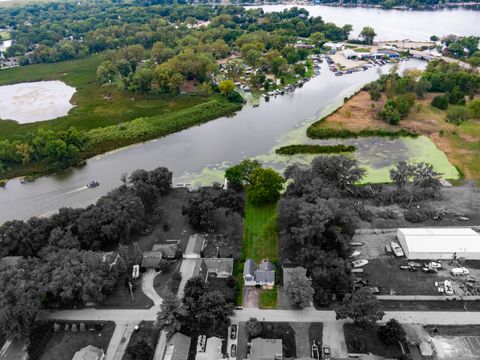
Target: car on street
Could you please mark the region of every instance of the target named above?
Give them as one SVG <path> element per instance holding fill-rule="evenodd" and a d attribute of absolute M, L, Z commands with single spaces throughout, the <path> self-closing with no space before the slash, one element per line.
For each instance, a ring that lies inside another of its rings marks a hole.
<path fill-rule="evenodd" d="M 330 347 L 327 345 L 323 345 L 322 350 L 322 359 L 324 360 L 331 359 L 331 354 Z"/>
<path fill-rule="evenodd" d="M 232 344 L 231 346 L 230 357 L 235 358 L 236 356 L 236 344 Z"/>
<path fill-rule="evenodd" d="M 236 339 L 237 335 L 237 325 L 232 325 L 231 328 L 230 338 L 233 340 Z"/>

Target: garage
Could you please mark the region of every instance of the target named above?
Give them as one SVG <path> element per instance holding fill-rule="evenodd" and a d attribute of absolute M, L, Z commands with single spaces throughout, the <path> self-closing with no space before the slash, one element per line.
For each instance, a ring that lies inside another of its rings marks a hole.
<path fill-rule="evenodd" d="M 470 228 L 399 228 L 397 231 L 397 238 L 407 258 L 420 260 L 425 259 L 457 259 L 462 258 L 476 260 L 480 259 L 480 234 Z"/>

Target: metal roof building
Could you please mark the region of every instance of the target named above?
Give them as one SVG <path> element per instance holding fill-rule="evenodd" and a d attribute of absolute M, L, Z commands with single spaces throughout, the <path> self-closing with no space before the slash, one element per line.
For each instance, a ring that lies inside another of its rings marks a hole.
<path fill-rule="evenodd" d="M 405 254 L 408 259 L 452 259 L 456 258 L 475 259 L 480 259 L 480 234 L 469 228 L 399 228 L 397 231 L 397 238 Z"/>

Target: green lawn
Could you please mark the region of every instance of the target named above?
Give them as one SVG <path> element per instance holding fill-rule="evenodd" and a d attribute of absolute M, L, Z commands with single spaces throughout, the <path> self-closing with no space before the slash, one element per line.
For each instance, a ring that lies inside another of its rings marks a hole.
<path fill-rule="evenodd" d="M 277 307 L 277 287 L 273 288 L 275 289 L 265 290 L 260 294 L 260 308 L 263 309 L 276 309 Z"/>
<path fill-rule="evenodd" d="M 96 70 L 103 58 L 98 54 L 86 58 L 50 64 L 37 64 L 2 70 L 2 75 L 0 79 L 0 85 L 46 80 L 60 80 L 77 89 L 71 101 L 76 105 L 67 116 L 51 120 L 21 125 L 13 121 L 0 121 L 0 138 L 14 139 L 22 139 L 27 133 L 36 131 L 40 127 L 58 129 L 66 129 L 73 126 L 79 129 L 85 130 L 117 124 L 142 117 L 150 117 L 154 115 L 168 114 L 206 102 L 209 98 L 196 95 L 186 95 L 172 96 L 153 94 L 142 94 L 123 91 L 113 84 L 100 87 L 96 81 Z"/>
<path fill-rule="evenodd" d="M 243 252 L 244 258 L 252 258 L 258 262 L 263 259 L 267 258 L 276 263 L 278 258 L 277 245 L 277 233 L 276 218 L 277 204 L 270 204 L 262 206 L 256 206 L 247 201 L 244 222 L 244 229 Z"/>
<path fill-rule="evenodd" d="M 382 343 L 377 334 L 378 330 L 378 326 L 368 327 L 364 329 L 357 328 L 351 323 L 345 323 L 343 327 L 345 339 L 348 351 L 354 353 L 358 351 L 350 346 L 351 339 L 355 337 L 359 339 L 363 342 L 364 346 L 362 353 L 372 353 L 372 354 L 389 358 L 398 358 L 403 354 L 399 345 L 386 345 Z"/>

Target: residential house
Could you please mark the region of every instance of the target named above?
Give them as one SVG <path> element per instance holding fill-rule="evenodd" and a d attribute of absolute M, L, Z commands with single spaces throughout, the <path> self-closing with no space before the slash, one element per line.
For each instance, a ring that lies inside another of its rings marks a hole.
<path fill-rule="evenodd" d="M 162 258 L 167 259 L 174 259 L 177 255 L 178 249 L 178 240 L 175 244 L 172 239 L 169 241 L 172 243 L 160 244 L 154 244 L 152 248 L 152 251 L 161 251 L 162 253 Z"/>
<path fill-rule="evenodd" d="M 203 258 L 200 267 L 200 271 L 206 274 L 207 278 L 212 275 L 218 278 L 226 278 L 232 275 L 233 271 L 233 258 Z"/>
<path fill-rule="evenodd" d="M 91 345 L 88 345 L 75 353 L 72 359 L 73 360 L 102 360 L 106 357 L 103 350 Z"/>
<path fill-rule="evenodd" d="M 258 266 L 253 259 L 247 259 L 244 265 L 244 282 L 245 286 L 260 286 L 264 287 L 271 288 L 275 285 L 275 266 L 267 259 L 262 260 Z"/>
<path fill-rule="evenodd" d="M 253 360 L 283 360 L 283 344 L 281 339 L 272 339 L 254 338 L 251 342 L 250 354 L 247 355 L 248 359 Z"/>
<path fill-rule="evenodd" d="M 215 337 L 211 337 L 206 340 L 206 345 L 203 351 L 197 351 L 196 355 L 195 360 L 216 360 L 223 359 L 222 346 L 222 339 Z"/>
<path fill-rule="evenodd" d="M 201 258 L 201 253 L 203 250 L 205 246 L 205 237 L 199 234 L 195 234 L 191 236 L 190 236 L 185 252 L 183 256 L 186 259 L 197 258 Z"/>
<path fill-rule="evenodd" d="M 191 338 L 178 332 L 171 337 L 166 346 L 165 352 L 163 360 L 187 360 L 188 358 L 189 350 L 191 342 Z"/>
<path fill-rule="evenodd" d="M 160 263 L 163 255 L 161 250 L 156 250 L 158 251 L 150 250 L 152 251 L 147 251 L 143 252 L 143 255 L 141 267 L 144 268 L 153 268 L 158 267 Z"/>

